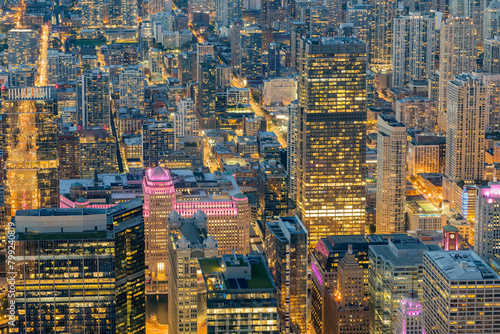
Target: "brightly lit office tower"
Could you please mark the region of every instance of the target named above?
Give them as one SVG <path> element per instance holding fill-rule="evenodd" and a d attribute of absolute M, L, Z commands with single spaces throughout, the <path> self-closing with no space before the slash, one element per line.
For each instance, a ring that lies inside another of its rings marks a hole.
<path fill-rule="evenodd" d="M 79 6 L 82 10 L 82 13 L 86 13 L 82 17 L 82 25 L 86 28 L 90 28 L 99 27 L 103 25 L 104 13 L 103 2 L 100 0 L 80 0 Z"/>
<path fill-rule="evenodd" d="M 307 332 L 307 266 L 308 260 L 307 231 L 298 217 L 280 217 L 278 221 L 270 222 L 266 222 L 266 232 L 265 241 L 267 262 L 272 276 L 277 287 L 278 307 L 278 311 L 280 318 L 280 327 L 281 333 L 294 333 L 298 334 Z"/>
<path fill-rule="evenodd" d="M 471 19 L 463 17 L 452 17 L 443 22 L 441 27 L 439 72 L 439 95 L 438 118 L 438 126 L 441 131 L 446 131 L 447 92 L 448 82 L 454 79 L 455 76 L 461 73 L 474 71 L 475 67 L 477 54 L 476 49 L 476 27 Z"/>
<path fill-rule="evenodd" d="M 298 195 L 296 203 L 302 220 L 309 233 L 309 246 L 312 250 L 319 239 L 328 235 L 343 234 L 363 234 L 365 229 L 365 188 L 366 112 L 365 108 L 366 96 L 366 45 L 359 40 L 352 38 L 323 38 L 303 40 L 300 60 L 299 91 L 300 118 L 303 125 L 299 127 L 298 160 Z"/>
<path fill-rule="evenodd" d="M 28 29 L 13 29 L 8 32 L 8 54 L 7 58 L 9 67 L 11 66 L 26 65 L 35 65 L 37 61 L 38 53 L 37 41 L 39 36 L 35 31 Z"/>
<path fill-rule="evenodd" d="M 472 251 L 442 251 L 425 252 L 424 256 L 423 281 L 423 296 L 422 300 L 425 324 L 425 333 L 430 334 L 443 334 L 454 333 L 458 334 L 475 333 L 493 334 L 498 332 L 498 327 L 500 323 L 500 307 L 495 296 L 500 294 L 500 276 L 494 272 L 488 264 Z"/>
<path fill-rule="evenodd" d="M 199 121 L 195 109 L 195 105 L 194 101 L 190 98 L 186 98 L 179 101 L 177 105 L 177 112 L 174 116 L 175 130 L 175 139 L 177 143 L 179 137 L 199 136 Z"/>
<path fill-rule="evenodd" d="M 167 271 L 169 279 L 168 317 L 170 333 L 197 333 L 197 301 L 198 297 L 197 284 L 197 275 L 198 259 L 205 258 L 218 257 L 218 248 L 217 243 L 213 237 L 207 234 L 207 217 L 202 211 L 198 211 L 192 218 L 182 218 L 175 210 L 170 215 L 168 219 L 168 232 L 167 236 L 168 252 Z"/>
<path fill-rule="evenodd" d="M 373 32 L 370 49 L 371 68 L 375 73 L 382 74 L 390 73 L 392 69 L 392 57 L 393 35 L 393 25 L 397 10 L 397 1 L 393 0 L 383 0 L 376 3 L 373 10 L 374 21 L 373 22 Z"/>
<path fill-rule="evenodd" d="M 4 181 L 5 211 L 6 217 L 13 216 L 17 210 L 48 208 L 58 206 L 58 195 L 57 118 L 57 103 L 51 93 L 51 88 L 47 87 L 10 88 L 2 102 L 2 130 Z"/>
<path fill-rule="evenodd" d="M 120 5 L 121 9 L 122 25 L 123 27 L 128 28 L 137 27 L 138 25 L 138 0 L 121 0 Z"/>
<path fill-rule="evenodd" d="M 67 53 L 61 52 L 57 50 L 47 50 L 47 83 L 51 85 L 55 84 L 58 82 L 73 81 L 77 79 L 77 57 L 71 53 Z"/>
<path fill-rule="evenodd" d="M 77 83 L 77 113 L 78 125 L 83 128 L 94 127 L 110 127 L 110 99 L 109 78 L 109 74 L 99 70 L 100 69 L 96 69 L 82 73 Z"/>
<path fill-rule="evenodd" d="M 500 231 L 499 227 L 500 211 L 498 209 L 500 202 L 500 184 L 490 184 L 487 186 L 477 188 L 475 216 L 474 250 L 478 255 L 484 258 L 493 258 L 496 254 L 500 254 Z"/>
<path fill-rule="evenodd" d="M 410 13 L 409 15 L 399 16 L 394 19 L 393 59 L 392 78 L 393 87 L 402 88 L 406 86 L 412 81 L 425 81 L 434 69 L 435 56 L 436 52 L 436 35 L 435 22 L 436 18 L 432 15 L 423 15 L 419 13 Z"/>
<path fill-rule="evenodd" d="M 459 181 L 465 181 L 465 183 L 471 183 L 475 180 L 481 180 L 483 175 L 484 152 L 486 87 L 480 80 L 468 74 L 462 74 L 456 76 L 454 80 L 448 83 L 448 101 L 446 146 L 445 177 L 443 180 L 443 194 L 444 198 L 449 200 L 453 207 L 454 200 L 451 191 L 452 187 L 451 185 Z"/>
<path fill-rule="evenodd" d="M 275 334 L 282 333 L 279 329 L 279 319 L 277 309 L 277 290 L 265 262 L 264 256 L 259 253 L 255 252 L 245 256 L 238 254 L 223 255 L 218 258 L 206 258 L 198 260 L 200 271 L 198 278 L 199 283 L 198 322 L 200 326 L 198 333 L 202 334 L 213 333 L 234 333 Z"/>
<path fill-rule="evenodd" d="M 397 318 L 393 334 L 425 334 L 426 332 L 424 328 L 424 316 L 422 308 L 418 295 L 415 292 L 411 291 L 404 295 L 402 299 L 399 307 L 397 311 Z"/>
<path fill-rule="evenodd" d="M 406 231 L 404 206 L 406 195 L 406 174 L 407 134 L 405 125 L 386 115 L 378 115 L 378 122 L 377 161 L 377 196 L 376 207 L 377 211 L 376 220 L 376 231 L 378 234 L 401 233 Z"/>
<path fill-rule="evenodd" d="M 145 333 L 146 319 L 144 273 L 144 228 L 141 199 L 136 199 L 118 205 L 108 210 L 100 209 L 47 209 L 18 211 L 14 219 L 17 229 L 17 255 L 15 259 L 17 266 L 16 309 L 21 310 L 14 333 L 55 333 L 59 332 L 92 333 L 127 333 L 136 334 Z M 53 296 L 48 298 L 49 291 Z"/>
<path fill-rule="evenodd" d="M 120 106 L 122 108 L 136 108 L 142 111 L 144 110 L 144 87 L 145 77 L 143 74 L 141 67 L 127 67 L 122 72 L 119 77 L 119 84 Z"/>
<path fill-rule="evenodd" d="M 484 40 L 488 39 L 492 39 L 496 36 L 500 36 L 500 1 L 494 0 L 489 5 L 484 12 L 484 29 L 483 34 Z"/>

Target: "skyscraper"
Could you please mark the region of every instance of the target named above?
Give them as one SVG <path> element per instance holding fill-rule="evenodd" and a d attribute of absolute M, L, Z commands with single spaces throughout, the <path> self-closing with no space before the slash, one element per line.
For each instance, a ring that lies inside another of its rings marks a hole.
<path fill-rule="evenodd" d="M 407 98 L 400 99 L 396 101 L 396 119 L 406 125 L 407 129 L 420 130 L 426 132 L 434 132 L 435 130 L 437 118 L 436 102 L 427 98 L 419 97 L 405 97 Z"/>
<path fill-rule="evenodd" d="M 197 98 L 198 112 L 201 117 L 200 124 L 201 129 L 215 129 L 216 127 L 215 109 L 216 99 L 216 72 L 217 60 L 209 54 L 207 55 L 202 55 L 199 63 L 197 72 L 198 76 L 198 94 Z"/>
<path fill-rule="evenodd" d="M 175 124 L 175 135 L 176 143 L 179 137 L 188 136 L 199 136 L 199 122 L 198 118 L 196 114 L 194 101 L 190 98 L 186 98 L 179 101 L 177 105 L 177 112 L 174 116 Z"/>
<path fill-rule="evenodd" d="M 485 109 L 486 97 L 486 87 L 480 80 L 468 74 L 456 75 L 455 80 L 449 81 L 447 97 L 448 97 L 446 149 L 445 174 L 443 181 L 443 194 L 444 198 L 449 200 L 453 207 L 455 200 L 452 195 L 452 185 L 459 181 L 463 181 L 467 183 L 482 179 L 484 166 Z"/>
<path fill-rule="evenodd" d="M 58 82 L 73 81 L 77 79 L 77 57 L 70 53 L 66 53 L 60 52 L 56 50 L 47 50 L 47 83 L 52 85 Z"/>
<path fill-rule="evenodd" d="M 20 66 L 11 66 L 9 69 L 8 88 L 35 87 L 37 70 L 36 66 L 18 65 Z"/>
<path fill-rule="evenodd" d="M 477 188 L 476 203 L 474 233 L 474 251 L 480 256 L 484 258 L 493 258 L 496 254 L 500 254 L 500 229 L 498 228 L 500 216 L 500 213 L 498 209 L 500 202 L 500 184 L 493 184 L 491 183 L 487 186 Z"/>
<path fill-rule="evenodd" d="M 287 144 L 287 170 L 289 174 L 289 199 L 296 205 L 298 191 L 298 155 L 299 137 L 298 139 L 299 131 L 299 121 L 300 109 L 298 99 L 290 103 L 288 107 L 288 121 Z"/>
<path fill-rule="evenodd" d="M 261 4 L 260 21 L 261 19 L 260 26 L 263 27 L 272 27 L 272 22 L 274 17 L 281 6 L 281 2 L 277 0 L 263 0 Z"/>
<path fill-rule="evenodd" d="M 116 173 L 119 172 L 117 157 L 117 147 L 115 139 L 105 130 L 101 128 L 97 129 L 84 129 L 79 132 L 79 142 L 78 146 L 79 150 L 79 173 L 81 178 L 93 178 L 96 172 L 100 174 Z"/>
<path fill-rule="evenodd" d="M 175 147 L 175 128 L 171 123 L 163 122 L 155 122 L 148 124 L 144 124 L 142 127 L 142 159 L 144 167 L 158 167 L 162 156 L 166 155 L 169 151 L 173 151 Z"/>
<path fill-rule="evenodd" d="M 424 325 L 424 315 L 422 309 L 422 305 L 417 294 L 412 291 L 407 292 L 401 300 L 400 306 L 397 311 L 397 318 L 395 327 L 394 334 L 424 334 L 426 333 Z"/>
<path fill-rule="evenodd" d="M 299 103 L 300 109 L 298 129 L 298 195 L 296 201 L 301 218 L 309 233 L 309 248 L 313 249 L 320 237 L 335 234 L 363 234 L 365 227 L 365 182 L 366 114 L 365 106 L 366 96 L 366 44 L 353 38 L 323 38 L 303 40 L 299 68 Z"/>
<path fill-rule="evenodd" d="M 100 209 L 55 209 L 21 210 L 16 213 L 15 222 L 17 229 L 16 239 L 18 243 L 15 260 L 18 265 L 17 282 L 21 283 L 16 290 L 16 309 L 21 310 L 16 326 L 19 333 L 42 331 L 47 332 L 67 332 L 136 333 L 145 333 L 146 320 L 144 286 L 144 225 L 140 198 L 116 206 L 108 210 Z M 47 297 L 48 291 L 53 295 L 58 297 Z M 45 268 L 44 273 L 40 273 L 40 268 Z"/>
<path fill-rule="evenodd" d="M 8 54 L 7 58 L 9 67 L 11 66 L 26 65 L 35 65 L 37 60 L 38 55 L 38 51 L 37 42 L 39 37 L 36 31 L 28 29 L 13 29 L 8 32 Z"/>
<path fill-rule="evenodd" d="M 57 105 L 50 87 L 10 88 L 2 102 L 2 131 L 3 159 L 6 217 L 14 216 L 17 210 L 35 209 L 57 207 L 59 194 L 58 175 L 57 136 Z"/>
<path fill-rule="evenodd" d="M 409 15 L 399 16 L 394 19 L 393 57 L 392 80 L 393 87 L 402 88 L 406 86 L 412 81 L 425 81 L 434 69 L 434 65 L 436 50 L 436 35 L 435 22 L 436 18 L 432 15 L 423 15 L 419 13 L 410 13 Z"/>
<path fill-rule="evenodd" d="M 492 39 L 496 36 L 500 36 L 500 1 L 494 0 L 488 6 L 484 11 L 484 25 L 483 36 L 484 40 L 488 39 Z"/>
<path fill-rule="evenodd" d="M 473 251 L 433 251 L 424 253 L 423 280 L 423 296 L 422 301 L 425 325 L 425 332 L 429 334 L 442 334 L 453 333 L 462 334 L 474 332 L 488 334 L 497 333 L 500 320 L 500 308 L 494 296 L 500 292 L 500 276 Z M 470 313 L 475 309 L 473 317 Z M 465 302 L 463 296 L 466 296 Z"/>
<path fill-rule="evenodd" d="M 138 0 L 121 0 L 120 4 L 122 21 L 121 24 L 123 27 L 130 28 L 137 27 L 138 25 Z"/>
<path fill-rule="evenodd" d="M 376 207 L 377 211 L 376 222 L 376 232 L 380 234 L 399 233 L 406 231 L 404 208 L 406 192 L 406 174 L 407 134 L 405 125 L 386 115 L 378 115 L 377 165 L 377 196 Z"/>
<path fill-rule="evenodd" d="M 86 28 L 94 28 L 99 27 L 103 25 L 104 13 L 103 3 L 99 0 L 79 0 L 79 6 L 82 10 L 82 12 L 86 14 L 82 16 L 82 25 Z M 115 8 L 111 7 L 111 11 Z"/>
<path fill-rule="evenodd" d="M 240 52 L 241 66 L 239 75 L 243 80 L 247 77 L 254 77 L 263 75 L 262 61 L 263 63 L 262 54 L 262 49 L 263 45 L 262 36 L 262 30 L 256 26 L 252 26 L 248 27 L 244 27 L 240 32 Z"/>
<path fill-rule="evenodd" d="M 288 175 L 282 164 L 273 159 L 268 160 L 263 160 L 259 163 L 258 170 L 258 188 L 259 192 L 258 205 L 258 214 L 260 219 L 264 222 L 270 220 L 278 219 L 278 217 L 288 215 L 288 210 L 291 206 L 289 202 Z"/>
<path fill-rule="evenodd" d="M 495 74 L 500 74 L 500 36 L 498 36 L 493 39 L 485 39 L 484 44 L 484 57 L 483 68 L 485 72 Z"/>
<path fill-rule="evenodd" d="M 101 71 L 99 69 L 95 69 L 83 73 L 78 81 L 77 90 L 77 113 L 78 125 L 83 128 L 94 127 L 103 127 L 110 128 L 110 99 L 109 74 Z"/>
<path fill-rule="evenodd" d="M 307 333 L 307 266 L 308 260 L 307 231 L 298 217 L 281 217 L 278 221 L 266 223 L 266 234 L 265 239 L 267 263 L 272 277 L 277 288 L 278 312 L 280 319 L 280 333 Z"/>
<path fill-rule="evenodd" d="M 277 44 L 273 42 L 269 44 L 268 49 L 268 76 L 271 77 L 279 77 L 280 75 L 280 50 Z"/>
<path fill-rule="evenodd" d="M 372 71 L 378 74 L 388 74 L 392 69 L 392 63 L 393 31 L 394 18 L 396 17 L 397 9 L 397 1 L 393 0 L 383 0 L 375 4 L 373 12 L 374 19 L 373 26 L 373 31 L 370 48 L 370 62 Z"/>
<path fill-rule="evenodd" d="M 122 72 L 119 77 L 119 83 L 120 105 L 121 108 L 136 108 L 143 113 L 144 109 L 144 89 L 145 77 L 143 74 L 141 67 L 127 67 Z"/>
<path fill-rule="evenodd" d="M 455 76 L 461 73 L 474 71 L 476 66 L 476 58 L 477 54 L 476 47 L 476 27 L 474 23 L 470 18 L 462 17 L 451 17 L 442 23 L 440 34 L 440 42 L 439 81 L 439 95 L 438 118 L 438 126 L 441 131 L 446 131 L 447 93 L 447 86 L 449 81 L 454 79 Z"/>

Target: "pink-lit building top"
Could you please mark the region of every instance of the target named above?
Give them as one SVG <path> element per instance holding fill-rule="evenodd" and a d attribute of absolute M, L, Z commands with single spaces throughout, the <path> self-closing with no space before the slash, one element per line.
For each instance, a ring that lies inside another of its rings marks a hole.
<path fill-rule="evenodd" d="M 406 293 L 402 299 L 397 313 L 397 321 L 395 325 L 394 334 L 425 334 L 424 317 L 421 303 L 417 294 L 412 291 Z"/>

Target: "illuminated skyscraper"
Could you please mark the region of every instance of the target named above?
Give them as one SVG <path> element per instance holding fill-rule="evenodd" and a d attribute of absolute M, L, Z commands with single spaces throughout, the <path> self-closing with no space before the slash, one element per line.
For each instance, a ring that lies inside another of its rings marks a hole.
<path fill-rule="evenodd" d="M 307 231 L 298 217 L 281 217 L 278 221 L 266 223 L 266 234 L 265 239 L 267 263 L 272 277 L 277 288 L 278 307 L 278 311 L 280 319 L 280 333 L 293 333 L 298 334 L 307 332 L 307 266 L 308 260 Z"/>
<path fill-rule="evenodd" d="M 148 124 L 144 124 L 142 128 L 142 159 L 144 167 L 153 167 L 158 166 L 162 156 L 166 155 L 169 151 L 173 151 L 175 146 L 175 132 L 174 127 L 171 123 L 161 122 L 156 122 Z"/>
<path fill-rule="evenodd" d="M 36 66 L 18 65 L 20 66 L 10 66 L 9 71 L 8 88 L 34 87 L 35 86 L 37 70 Z"/>
<path fill-rule="evenodd" d="M 179 137 L 199 136 L 199 122 L 198 118 L 196 114 L 194 101 L 190 98 L 186 98 L 179 101 L 177 111 L 174 116 L 175 124 L 175 138 L 177 143 Z"/>
<path fill-rule="evenodd" d="M 77 90 L 77 113 L 78 125 L 83 128 L 96 127 L 103 127 L 110 128 L 110 99 L 109 74 L 101 71 L 97 69 L 83 73 L 78 81 Z"/>
<path fill-rule="evenodd" d="M 396 101 L 396 119 L 406 125 L 408 129 L 412 129 L 431 132 L 435 132 L 437 114 L 435 101 L 421 97 L 407 97 Z"/>
<path fill-rule="evenodd" d="M 272 159 L 270 160 L 262 160 L 258 166 L 258 188 L 259 192 L 258 199 L 258 213 L 260 218 L 263 222 L 277 219 L 281 216 L 288 216 L 289 203 L 288 174 L 282 165 L 277 160 Z"/>
<path fill-rule="evenodd" d="M 493 39 L 486 39 L 484 42 L 484 63 L 483 68 L 485 72 L 495 74 L 500 74 L 500 36 Z"/>
<path fill-rule="evenodd" d="M 52 95 L 51 87 L 29 87 L 27 88 L 15 88 L 9 89 L 2 102 L 2 134 L 5 199 L 6 217 L 13 216 L 17 210 L 36 209 L 54 207 L 58 207 L 58 190 L 57 123 L 57 103 Z"/>
<path fill-rule="evenodd" d="M 376 207 L 377 211 L 376 220 L 376 232 L 379 234 L 402 233 L 406 232 L 405 216 L 404 207 L 406 195 L 406 174 L 407 134 L 405 125 L 386 115 L 378 115 L 377 165 L 377 196 Z"/>
<path fill-rule="evenodd" d="M 353 38 L 323 38 L 303 40 L 300 60 L 299 91 L 300 120 L 298 139 L 298 195 L 296 204 L 301 218 L 309 233 L 309 245 L 312 250 L 319 238 L 336 234 L 363 234 L 365 227 L 365 176 L 366 126 L 366 44 Z"/>
<path fill-rule="evenodd" d="M 216 127 L 215 109 L 216 101 L 216 68 L 218 61 L 209 54 L 201 57 L 199 63 L 197 72 L 198 78 L 198 94 L 197 98 L 198 112 L 201 115 L 200 124 L 201 129 L 215 129 Z"/>
<path fill-rule="evenodd" d="M 143 74 L 141 67 L 127 67 L 122 72 L 119 77 L 119 83 L 120 105 L 121 108 L 136 108 L 143 112 L 144 108 L 144 89 L 145 77 Z"/>
<path fill-rule="evenodd" d="M 8 54 L 7 58 L 9 66 L 26 65 L 35 65 L 37 61 L 39 47 L 37 45 L 39 35 L 35 31 L 28 29 L 13 29 L 8 32 Z"/>
<path fill-rule="evenodd" d="M 137 27 L 138 25 L 138 0 L 121 0 L 120 7 L 121 7 L 122 25 L 123 27 L 130 28 Z"/>
<path fill-rule="evenodd" d="M 390 73 L 392 66 L 393 28 L 394 20 L 397 14 L 397 1 L 393 0 L 383 0 L 376 3 L 373 10 L 374 21 L 373 24 L 373 32 L 370 49 L 370 63 L 373 71 L 378 74 L 383 74 Z"/>
<path fill-rule="evenodd" d="M 402 88 L 406 86 L 412 81 L 422 81 L 427 79 L 434 69 L 435 56 L 436 52 L 436 35 L 435 22 L 436 18 L 432 15 L 423 15 L 419 13 L 410 13 L 409 15 L 399 16 L 394 19 L 393 59 L 392 78 L 393 87 Z"/>
<path fill-rule="evenodd" d="M 484 29 L 483 34 L 484 40 L 488 39 L 492 39 L 496 36 L 500 36 L 500 1 L 494 0 L 489 5 L 484 12 Z"/>
<path fill-rule="evenodd" d="M 262 61 L 263 63 L 262 54 L 262 30 L 256 26 L 249 27 L 244 27 L 240 33 L 240 52 L 241 66 L 239 76 L 242 78 L 260 76 L 263 74 Z"/>
<path fill-rule="evenodd" d="M 490 182 L 489 186 L 481 187 L 477 188 L 475 217 L 474 250 L 479 256 L 486 258 L 493 258 L 495 255 L 500 254 L 500 231 L 498 227 L 500 217 L 500 213 L 498 209 L 500 202 L 500 184 L 491 184 Z"/>
<path fill-rule="evenodd" d="M 103 25 L 104 13 L 103 2 L 100 0 L 80 0 L 79 7 L 81 8 L 83 13 L 86 13 L 82 17 L 82 25 L 86 28 L 92 28 L 99 27 Z M 110 10 L 114 9 L 111 5 Z"/>
<path fill-rule="evenodd" d="M 81 178 L 93 178 L 95 173 L 104 174 L 115 173 L 119 172 L 117 157 L 118 154 L 115 140 L 105 129 L 99 128 L 101 129 L 84 129 L 80 131 L 79 142 L 79 173 Z"/>
<path fill-rule="evenodd" d="M 477 53 L 476 48 L 476 27 L 470 18 L 462 17 L 454 17 L 448 19 L 442 23 L 440 34 L 440 42 L 439 81 L 439 96 L 438 119 L 438 126 L 441 131 L 446 131 L 447 91 L 448 82 L 460 73 L 471 72 L 475 70 Z"/>
<path fill-rule="evenodd" d="M 47 50 L 47 83 L 52 85 L 58 82 L 73 81 L 77 79 L 77 59 L 76 55 L 69 53 L 60 52 L 56 50 Z"/>
<path fill-rule="evenodd" d="M 287 170 L 289 177 L 289 198 L 295 205 L 297 200 L 298 172 L 298 148 L 299 142 L 298 138 L 299 132 L 298 130 L 300 110 L 298 100 L 294 100 L 296 101 L 292 101 L 288 107 L 288 121 L 287 144 Z"/>
<path fill-rule="evenodd" d="M 418 295 L 415 292 L 411 291 L 406 293 L 401 300 L 401 302 L 397 312 L 397 318 L 394 331 L 394 334 L 425 334 L 426 332 L 424 326 L 424 316 L 422 308 Z"/>

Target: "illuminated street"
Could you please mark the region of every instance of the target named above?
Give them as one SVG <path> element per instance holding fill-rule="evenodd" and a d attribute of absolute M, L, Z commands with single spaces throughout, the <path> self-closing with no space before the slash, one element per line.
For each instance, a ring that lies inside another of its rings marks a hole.
<path fill-rule="evenodd" d="M 40 48 L 38 72 L 38 79 L 37 86 L 45 86 L 47 82 L 47 54 L 49 34 L 49 25 L 42 25 L 42 34 L 40 44 Z"/>

